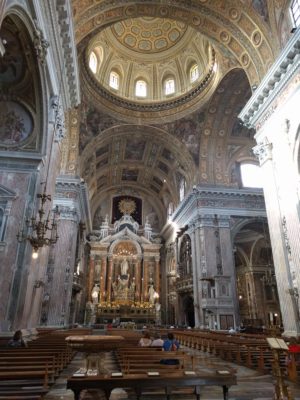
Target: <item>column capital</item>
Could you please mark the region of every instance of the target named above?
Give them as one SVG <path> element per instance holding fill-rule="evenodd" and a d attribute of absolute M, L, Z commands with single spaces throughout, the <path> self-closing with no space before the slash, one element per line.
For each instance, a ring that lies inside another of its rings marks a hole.
<path fill-rule="evenodd" d="M 266 161 L 271 160 L 272 160 L 272 153 L 273 145 L 271 142 L 270 144 L 268 140 L 265 136 L 264 141 L 263 141 L 259 143 L 253 148 L 253 152 L 254 154 L 259 160 L 261 167 Z"/>

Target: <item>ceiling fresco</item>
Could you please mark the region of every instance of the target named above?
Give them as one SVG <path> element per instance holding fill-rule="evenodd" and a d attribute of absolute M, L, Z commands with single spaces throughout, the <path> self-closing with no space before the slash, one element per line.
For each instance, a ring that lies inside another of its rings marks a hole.
<path fill-rule="evenodd" d="M 160 0 L 134 2 L 118 0 L 72 0 L 81 76 L 82 103 L 76 127 L 79 137 L 80 173 L 89 185 L 93 213 L 113 195 L 134 195 L 149 201 L 161 224 L 164 220 L 168 203 L 179 204 L 179 183 L 184 178 L 190 191 L 194 184 L 233 186 L 237 185 L 234 166 L 243 160 L 255 160 L 252 152 L 254 131 L 247 128 L 238 121 L 237 115 L 270 67 L 280 50 L 280 37 L 276 37 L 272 31 L 281 6 L 281 0 L 270 3 L 264 0 L 241 0 L 233 1 L 201 0 L 192 2 Z M 150 83 L 150 97 L 144 100 L 136 99 L 134 92 L 134 83 L 139 73 Z M 88 56 L 97 46 L 103 50 L 103 57 L 95 77 L 88 68 Z M 173 74 L 177 85 L 173 100 L 164 96 L 162 82 L 167 73 Z M 200 67 L 201 77 L 196 86 L 189 85 L 187 72 L 190 60 L 196 60 Z M 119 72 L 121 84 L 119 94 L 108 88 L 109 72 L 113 67 Z M 201 78 L 204 82 L 199 90 Z"/>

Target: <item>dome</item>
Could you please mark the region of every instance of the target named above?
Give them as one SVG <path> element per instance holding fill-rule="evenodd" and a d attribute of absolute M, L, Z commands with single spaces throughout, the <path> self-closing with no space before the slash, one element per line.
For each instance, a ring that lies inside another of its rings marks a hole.
<path fill-rule="evenodd" d="M 165 18 L 151 17 L 141 17 L 120 21 L 105 28 L 90 40 L 85 56 L 84 69 L 84 78 L 92 89 L 101 92 L 101 96 L 118 106 L 125 103 L 120 99 L 126 99 L 126 106 L 133 111 L 140 111 L 141 104 L 143 112 L 153 112 L 178 107 L 181 103 L 199 96 L 213 81 L 215 70 L 215 53 L 213 48 L 204 36 L 183 22 Z"/>

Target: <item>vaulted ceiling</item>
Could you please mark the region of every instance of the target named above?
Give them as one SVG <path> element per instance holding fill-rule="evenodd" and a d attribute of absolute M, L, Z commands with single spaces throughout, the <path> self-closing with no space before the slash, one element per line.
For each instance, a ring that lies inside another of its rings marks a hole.
<path fill-rule="evenodd" d="M 276 21 L 276 4 L 268 7 L 265 2 L 237 1 L 198 0 L 190 1 L 116 1 L 72 0 L 81 77 L 82 101 L 77 129 L 79 137 L 80 173 L 88 183 L 93 214 L 108 196 L 118 193 L 136 195 L 148 201 L 158 217 L 160 229 L 166 221 L 168 203 L 172 202 L 176 206 L 179 202 L 179 184 L 184 178 L 188 190 L 195 184 L 237 186 L 234 171 L 236 161 L 254 159 L 251 149 L 253 145 L 253 133 L 238 123 L 237 115 L 251 95 L 251 88 L 256 86 L 264 76 L 280 49 L 279 37 L 271 33 Z M 134 81 L 141 76 L 149 83 L 150 95 L 143 99 L 137 99 L 134 94 Z M 176 92 L 171 98 L 164 95 L 162 81 L 167 74 L 175 76 Z M 120 74 L 123 83 L 119 92 L 111 89 L 108 84 L 109 74 L 114 67 Z M 190 60 L 196 61 L 200 68 L 201 73 L 198 81 L 192 86 L 189 80 L 188 69 Z M 88 62 L 91 51 L 101 49 L 101 57 L 96 75 L 89 69 Z"/>

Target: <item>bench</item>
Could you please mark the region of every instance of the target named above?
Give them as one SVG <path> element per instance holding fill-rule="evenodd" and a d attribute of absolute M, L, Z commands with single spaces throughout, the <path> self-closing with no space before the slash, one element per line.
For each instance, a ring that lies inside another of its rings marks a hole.
<path fill-rule="evenodd" d="M 223 375 L 218 374 L 204 375 L 200 374 L 190 375 L 185 375 L 184 372 L 178 372 L 177 375 L 160 374 L 159 376 L 147 376 L 147 374 L 132 374 L 119 377 L 89 376 L 83 377 L 83 378 L 71 377 L 67 380 L 67 388 L 73 391 L 75 400 L 79 400 L 81 390 L 100 389 L 104 391 L 107 400 L 109 400 L 111 391 L 116 388 L 128 388 L 133 390 L 136 394 L 137 400 L 141 399 L 141 397 L 146 390 L 159 388 L 163 389 L 167 400 L 170 400 L 172 393 L 178 388 L 193 388 L 193 392 L 196 396 L 196 400 L 200 400 L 201 387 L 208 386 L 218 386 L 222 387 L 224 400 L 228 400 L 228 390 L 230 386 L 237 384 L 236 376 L 231 374 Z"/>

